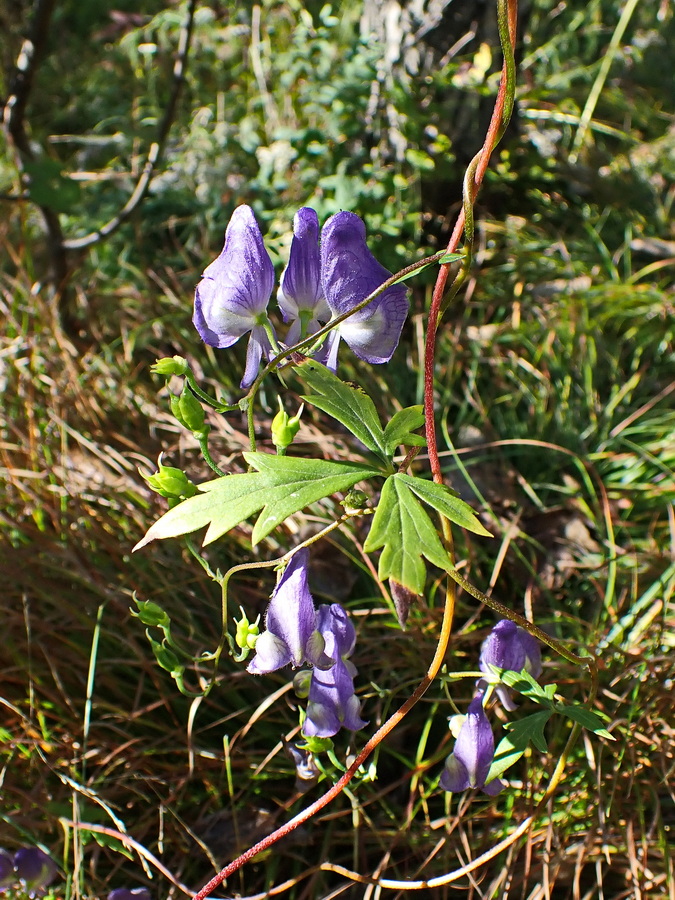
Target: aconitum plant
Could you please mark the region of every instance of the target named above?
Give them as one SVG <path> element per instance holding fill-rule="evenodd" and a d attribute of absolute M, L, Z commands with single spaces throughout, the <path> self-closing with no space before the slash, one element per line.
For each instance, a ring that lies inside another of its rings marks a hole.
<path fill-rule="evenodd" d="M 300 781 L 314 782 L 330 762 L 339 772 L 321 797 L 227 865 L 194 898 L 203 900 L 237 869 L 319 811 L 349 785 L 357 792 L 370 754 L 435 682 L 443 684 L 454 745 L 427 764 L 428 787 L 449 804 L 454 794 L 487 795 L 494 804 L 512 790 L 507 772 L 531 746 L 546 753 L 544 727 L 554 713 L 572 719 L 571 743 L 582 725 L 607 737 L 601 718 L 587 707 L 562 700 L 553 684 L 542 685 L 541 643 L 594 674 L 594 658 L 577 656 L 517 612 L 512 612 L 465 580 L 453 563 L 451 530 L 454 525 L 485 539 L 491 536 L 472 507 L 445 484 L 436 440 L 434 365 L 435 339 L 445 311 L 467 277 L 473 256 L 473 205 L 492 151 L 507 122 L 514 96 L 513 41 L 506 14 L 509 0 L 500 0 L 500 41 L 508 59 L 486 143 L 466 173 L 463 208 L 448 248 L 391 275 L 370 252 L 365 225 L 355 211 L 338 211 L 322 225 L 311 206 L 303 206 L 294 217 L 289 256 L 281 271 L 274 305 L 275 272 L 252 208 L 241 204 L 232 213 L 221 254 L 205 268 L 195 293 L 193 322 L 201 340 L 223 353 L 248 335 L 240 391 L 215 397 L 200 385 L 186 357 L 158 360 L 153 370 L 167 379 L 174 416 L 194 436 L 214 477 L 196 485 L 175 466 L 163 465 L 145 480 L 167 500 L 168 511 L 152 525 L 135 550 L 159 539 L 181 538 L 221 590 L 224 633 L 215 651 L 193 655 L 176 639 L 170 617 L 159 603 L 137 599 L 135 613 L 145 626 L 154 657 L 186 696 L 201 697 L 218 686 L 216 675 L 224 649 L 263 688 L 269 676 L 291 680 L 297 696 L 297 740 L 284 742 Z M 404 628 L 411 606 L 428 592 L 433 566 L 436 594 L 445 596 L 437 648 L 426 675 L 385 723 L 371 726 L 379 712 L 367 697 L 399 686 L 369 685 L 368 663 L 360 655 L 359 631 L 349 613 L 349 601 L 317 603 L 311 592 L 313 547 L 337 530 L 350 531 L 359 520 L 359 545 L 399 621 L 391 626 Z M 362 368 L 390 363 L 400 341 L 409 308 L 407 280 L 427 266 L 440 266 L 425 324 L 424 404 L 406 406 L 387 396 L 382 413 L 359 385 L 341 378 L 339 347 L 344 341 Z M 473 670 L 450 671 L 453 661 L 447 653 L 452 629 L 457 584 L 501 619 L 487 635 Z M 245 413 L 250 445 L 230 471 L 222 469 L 209 444 L 209 418 Z M 240 571 L 276 569 L 276 581 L 263 619 L 242 607 L 232 616 L 230 596 Z M 326 458 L 307 441 L 296 443 L 302 417 L 313 410 L 332 421 L 350 448 L 348 459 Z M 249 519 L 252 556 L 226 572 L 213 571 L 206 548 Z M 511 724 L 504 715 L 516 711 L 515 693 L 538 707 Z M 311 506 L 307 529 L 280 526 Z M 539 804 L 552 795 L 564 769 L 558 763 Z M 186 672 L 199 671 L 199 690 L 186 684 Z M 257 446 L 262 424 L 272 440 L 262 449 Z"/>

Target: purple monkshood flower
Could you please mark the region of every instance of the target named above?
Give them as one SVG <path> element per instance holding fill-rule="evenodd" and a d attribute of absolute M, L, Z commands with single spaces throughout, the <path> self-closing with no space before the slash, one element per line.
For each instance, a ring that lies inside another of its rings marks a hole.
<path fill-rule="evenodd" d="M 266 615 L 265 630 L 258 636 L 255 646 L 255 655 L 246 670 L 254 674 L 267 674 L 291 663 L 295 668 L 307 662 L 315 665 L 331 665 L 331 660 L 323 654 L 324 639 L 317 627 L 317 614 L 308 585 L 308 573 L 309 551 L 304 548 L 294 554 L 283 573 L 272 595 Z"/>
<path fill-rule="evenodd" d="M 0 848 L 0 893 L 4 892 L 5 888 L 10 887 L 15 883 L 16 879 L 13 858 L 8 852 Z"/>
<path fill-rule="evenodd" d="M 131 889 L 125 888 L 119 888 L 115 889 L 108 894 L 107 900 L 150 900 L 151 897 L 150 892 L 147 888 L 141 887 Z"/>
<path fill-rule="evenodd" d="M 267 316 L 267 308 L 274 284 L 274 269 L 252 210 L 249 206 L 243 205 L 235 209 L 227 228 L 223 250 L 216 260 L 205 269 L 195 295 L 193 322 L 203 341 L 213 347 L 228 348 L 246 333 L 251 332 L 247 351 L 245 373 L 241 383 L 242 388 L 250 387 L 256 376 L 263 353 L 269 358 L 272 349 L 268 330 L 272 329 Z"/>
<path fill-rule="evenodd" d="M 524 629 L 509 620 L 502 620 L 497 623 L 481 646 L 479 665 L 481 671 L 488 675 L 493 675 L 490 666 L 519 673 L 524 669 L 535 679 L 539 677 L 542 671 L 540 643 Z M 505 709 L 512 711 L 518 707 L 512 699 L 506 685 L 500 683 L 494 688 Z M 481 678 L 477 684 L 479 689 L 485 688 L 488 682 Z"/>
<path fill-rule="evenodd" d="M 292 346 L 302 337 L 312 335 L 330 319 L 331 311 L 325 298 L 321 278 L 321 262 L 319 246 L 319 221 L 316 212 L 312 208 L 302 207 L 294 217 L 293 236 L 288 264 L 282 275 L 277 300 L 285 322 L 292 322 L 284 340 L 287 346 Z"/>
<path fill-rule="evenodd" d="M 326 299 L 332 314 L 336 317 L 352 309 L 392 275 L 373 256 L 367 246 L 365 224 L 356 214 L 343 211 L 332 216 L 324 225 L 321 235 L 321 278 Z M 343 339 L 358 357 L 372 364 L 389 362 L 396 348 L 408 311 L 407 289 L 404 285 L 398 284 L 387 289 L 363 309 L 346 320 L 328 335 L 327 341 L 328 347 L 327 366 L 335 371 L 339 340 Z"/>
<path fill-rule="evenodd" d="M 56 874 L 57 868 L 52 859 L 38 847 L 20 848 L 14 855 L 14 866 L 16 877 L 23 882 L 29 892 L 42 890 L 50 884 Z"/>
<path fill-rule="evenodd" d="M 446 760 L 445 767 L 438 785 L 445 791 L 460 792 L 470 788 L 479 788 L 491 795 L 499 793 L 505 785 L 498 777 L 485 784 L 493 761 L 495 747 L 493 733 L 483 707 L 483 694 L 478 694 L 469 705 L 468 711 L 459 733 L 452 753 Z"/>
<path fill-rule="evenodd" d="M 332 737 L 343 726 L 352 731 L 358 730 L 368 723 L 360 718 L 360 702 L 355 695 L 353 682 L 357 669 L 346 657 L 353 652 L 355 641 L 355 630 L 344 609 L 338 604 L 320 606 L 318 617 L 318 628 L 325 641 L 325 653 L 334 661 L 330 669 L 322 670 L 316 668 L 312 671 L 308 697 L 307 714 L 301 730 L 306 737 Z"/>
<path fill-rule="evenodd" d="M 289 261 L 282 275 L 278 296 L 278 301 L 284 320 L 290 323 L 285 345 L 291 346 L 303 337 L 314 334 L 322 325 L 354 308 L 391 275 L 372 255 L 366 243 L 365 224 L 356 214 L 340 211 L 324 224 L 319 247 L 319 224 L 316 212 L 305 206 L 296 213 Z M 224 247 L 219 257 L 205 269 L 195 295 L 193 322 L 203 340 L 213 347 L 226 348 L 250 331 L 245 372 L 240 386 L 247 389 L 254 381 L 263 355 L 269 358 L 276 338 L 266 313 L 274 282 L 273 267 L 251 208 L 243 204 L 235 210 L 226 231 Z M 402 285 L 394 285 L 377 297 L 367 306 L 346 320 L 329 334 L 320 352 L 320 359 L 335 371 L 339 341 L 344 340 L 358 357 L 369 363 L 383 363 L 389 361 L 398 343 L 408 310 L 407 289 Z"/>

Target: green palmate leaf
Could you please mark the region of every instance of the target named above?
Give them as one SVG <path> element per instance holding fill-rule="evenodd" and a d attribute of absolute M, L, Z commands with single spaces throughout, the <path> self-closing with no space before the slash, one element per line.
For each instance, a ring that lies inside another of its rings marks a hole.
<path fill-rule="evenodd" d="M 253 531 L 253 543 L 260 541 L 287 517 L 314 502 L 338 491 L 345 491 L 361 480 L 380 474 L 379 470 L 356 464 L 297 458 L 260 453 L 245 453 L 246 462 L 259 471 L 225 476 L 200 485 L 199 494 L 182 502 L 168 512 L 155 523 L 134 549 L 139 549 L 153 540 L 180 536 L 208 526 L 203 545 L 209 544 L 258 511 L 262 510 Z"/>
<path fill-rule="evenodd" d="M 421 478 L 405 475 L 400 475 L 401 480 L 425 503 L 431 506 L 452 522 L 476 534 L 490 537 L 491 535 L 480 522 L 469 505 L 458 497 L 450 488 Z"/>
<path fill-rule="evenodd" d="M 389 455 L 383 429 L 375 406 L 371 398 L 359 388 L 345 383 L 323 365 L 309 361 L 303 363 L 297 370 L 299 374 L 312 390 L 312 394 L 304 395 L 302 399 L 330 415 L 342 424 L 370 450 L 378 455 L 386 464 L 390 465 Z"/>
<path fill-rule="evenodd" d="M 563 703 L 556 706 L 557 711 L 567 716 L 590 731 L 611 740 L 615 740 L 614 736 L 604 727 L 605 723 L 601 717 L 596 713 L 584 707 L 570 704 Z"/>
<path fill-rule="evenodd" d="M 323 460 L 296 458 L 259 453 L 243 453 L 248 463 L 258 469 L 260 473 L 272 487 L 265 499 L 265 505 L 254 527 L 252 541 L 254 545 L 261 540 L 289 516 L 306 506 L 338 491 L 346 491 L 359 481 L 381 474 L 379 470 L 353 463 L 333 462 Z"/>
<path fill-rule="evenodd" d="M 530 742 L 542 752 L 547 752 L 547 746 L 544 734 L 544 728 L 554 710 L 542 710 L 508 726 L 508 732 L 500 742 L 496 749 L 494 759 L 486 780 L 488 782 L 499 776 L 517 761 L 525 752 Z"/>
<path fill-rule="evenodd" d="M 410 479 L 400 474 L 396 474 L 389 477 L 385 483 L 364 548 L 367 553 L 383 547 L 378 569 L 379 579 L 391 578 L 417 594 L 423 593 L 426 579 L 426 571 L 423 557 L 438 567 L 447 571 L 453 566 L 433 524 L 407 483 Z"/>
<path fill-rule="evenodd" d="M 399 445 L 416 446 L 426 446 L 425 436 L 413 433 L 423 426 L 425 420 L 422 405 L 415 405 L 401 410 L 394 415 L 384 430 L 384 443 L 388 454 L 393 455 Z"/>

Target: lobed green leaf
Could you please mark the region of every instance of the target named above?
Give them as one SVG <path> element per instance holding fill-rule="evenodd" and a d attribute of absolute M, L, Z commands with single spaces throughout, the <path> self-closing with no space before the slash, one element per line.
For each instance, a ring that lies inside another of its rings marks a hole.
<path fill-rule="evenodd" d="M 426 578 L 426 570 L 423 557 L 443 570 L 448 570 L 453 566 L 435 528 L 426 512 L 410 488 L 407 477 L 398 473 L 389 477 L 385 483 L 364 548 L 366 552 L 384 548 L 379 561 L 378 574 L 381 579 L 392 578 L 416 594 L 423 594 Z"/>
<path fill-rule="evenodd" d="M 244 454 L 245 459 L 256 471 L 242 474 L 228 475 L 198 486 L 201 493 L 180 503 L 155 522 L 134 549 L 139 549 L 153 540 L 181 536 L 208 526 L 203 542 L 206 546 L 260 510 L 262 511 L 254 527 L 253 544 L 259 542 L 287 517 L 316 501 L 339 491 L 345 491 L 361 480 L 380 474 L 379 470 L 364 465 L 298 458 L 251 452 Z"/>
<path fill-rule="evenodd" d="M 385 436 L 375 405 L 370 397 L 359 388 L 344 382 L 324 366 L 308 360 L 295 370 L 309 386 L 313 392 L 302 396 L 302 399 L 330 415 L 342 424 L 370 450 L 379 456 L 386 464 L 390 465 Z"/>
<path fill-rule="evenodd" d="M 399 410 L 392 418 L 384 429 L 384 443 L 388 454 L 393 455 L 399 445 L 414 446 L 422 447 L 426 445 L 425 436 L 413 433 L 424 425 L 425 419 L 422 405 L 416 405 Z"/>
<path fill-rule="evenodd" d="M 547 752 L 547 745 L 544 733 L 544 727 L 553 713 L 553 709 L 546 709 L 535 713 L 507 726 L 508 732 L 500 742 L 495 751 L 494 760 L 486 780 L 488 782 L 499 776 L 522 757 L 530 743 L 543 753 Z"/>
<path fill-rule="evenodd" d="M 491 533 L 485 529 L 469 505 L 458 497 L 449 487 L 421 478 L 402 474 L 398 476 L 424 503 L 431 506 L 453 523 L 474 533 L 483 536 L 492 537 Z"/>

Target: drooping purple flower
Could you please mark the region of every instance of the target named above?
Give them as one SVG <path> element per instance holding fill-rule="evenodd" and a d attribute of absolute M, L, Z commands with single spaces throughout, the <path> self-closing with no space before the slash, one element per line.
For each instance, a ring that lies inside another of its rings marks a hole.
<path fill-rule="evenodd" d="M 301 338 L 313 334 L 329 320 L 331 313 L 324 295 L 321 279 L 321 262 L 319 246 L 319 221 L 316 212 L 311 208 L 303 207 L 296 214 L 294 218 L 293 236 L 288 264 L 282 275 L 277 300 L 285 322 L 291 322 L 285 341 L 286 345 L 291 346 Z"/>
<path fill-rule="evenodd" d="M 50 884 L 56 874 L 57 868 L 53 860 L 38 847 L 20 848 L 14 855 L 14 866 L 17 878 L 24 882 L 27 892 L 42 890 Z"/>
<path fill-rule="evenodd" d="M 345 609 L 338 603 L 323 605 L 319 607 L 317 619 L 317 627 L 325 642 L 325 654 L 335 661 L 350 656 L 354 650 L 356 639 L 356 632 L 354 626 Z"/>
<path fill-rule="evenodd" d="M 509 620 L 502 620 L 497 623 L 481 646 L 479 665 L 481 671 L 488 675 L 493 675 L 490 666 L 519 673 L 524 669 L 534 678 L 538 678 L 542 671 L 541 653 L 539 642 L 524 629 Z M 496 684 L 495 690 L 505 709 L 512 711 L 517 708 L 505 684 Z M 488 683 L 482 678 L 478 683 L 479 690 L 484 688 Z"/>
<path fill-rule="evenodd" d="M 356 668 L 346 657 L 352 653 L 355 645 L 355 630 L 345 610 L 338 604 L 320 606 L 318 618 L 318 626 L 325 643 L 325 654 L 334 661 L 329 669 L 314 668 L 311 674 L 306 717 L 302 728 L 303 734 L 309 737 L 332 737 L 343 726 L 352 731 L 358 730 L 368 723 L 360 718 L 360 702 L 354 692 L 354 677 L 357 673 Z"/>
<path fill-rule="evenodd" d="M 0 848 L 0 893 L 4 892 L 5 888 L 10 887 L 15 883 L 16 879 L 13 857 L 8 852 Z"/>
<path fill-rule="evenodd" d="M 355 695 L 353 682 L 357 669 L 348 661 L 340 660 L 327 670 L 313 669 L 312 674 L 306 716 L 302 729 L 305 736 L 330 737 L 336 734 L 342 726 L 352 731 L 358 730 L 368 723 L 360 718 L 360 702 Z"/>
<path fill-rule="evenodd" d="M 108 894 L 107 900 L 151 900 L 150 891 L 144 887 L 138 887 L 133 889 L 123 888 L 119 888 L 115 889 Z"/>
<path fill-rule="evenodd" d="M 365 224 L 356 214 L 343 211 L 332 216 L 325 224 L 321 233 L 321 275 L 324 293 L 331 313 L 336 317 L 352 309 L 392 275 L 372 255 L 366 243 Z M 363 309 L 344 321 L 328 337 L 327 366 L 332 369 L 336 368 L 338 344 L 342 338 L 358 357 L 372 364 L 388 362 L 396 349 L 408 311 L 407 289 L 403 284 L 397 284 L 387 289 Z"/>
<path fill-rule="evenodd" d="M 266 615 L 265 630 L 258 636 L 255 646 L 255 655 L 247 669 L 252 674 L 267 674 L 289 664 L 298 667 L 307 661 L 315 665 L 330 665 L 330 660 L 323 655 L 324 639 L 317 629 L 317 615 L 308 585 L 308 573 L 309 551 L 305 547 L 294 554 L 283 573 L 272 595 Z"/>
<path fill-rule="evenodd" d="M 193 322 L 203 341 L 216 348 L 228 348 L 247 332 L 251 332 L 247 351 L 245 372 L 240 387 L 247 388 L 254 382 L 263 353 L 269 357 L 272 349 L 267 329 L 271 329 L 266 311 L 274 284 L 274 269 L 252 210 L 249 206 L 243 205 L 236 208 L 227 227 L 223 250 L 216 260 L 205 269 L 195 294 Z"/>
<path fill-rule="evenodd" d="M 483 707 L 483 694 L 478 694 L 470 703 L 467 714 L 458 736 L 452 753 L 446 760 L 445 767 L 438 785 L 445 791 L 460 792 L 470 788 L 479 788 L 491 795 L 497 794 L 505 785 L 498 777 L 486 784 L 486 779 L 493 761 L 495 747 L 493 733 Z"/>

